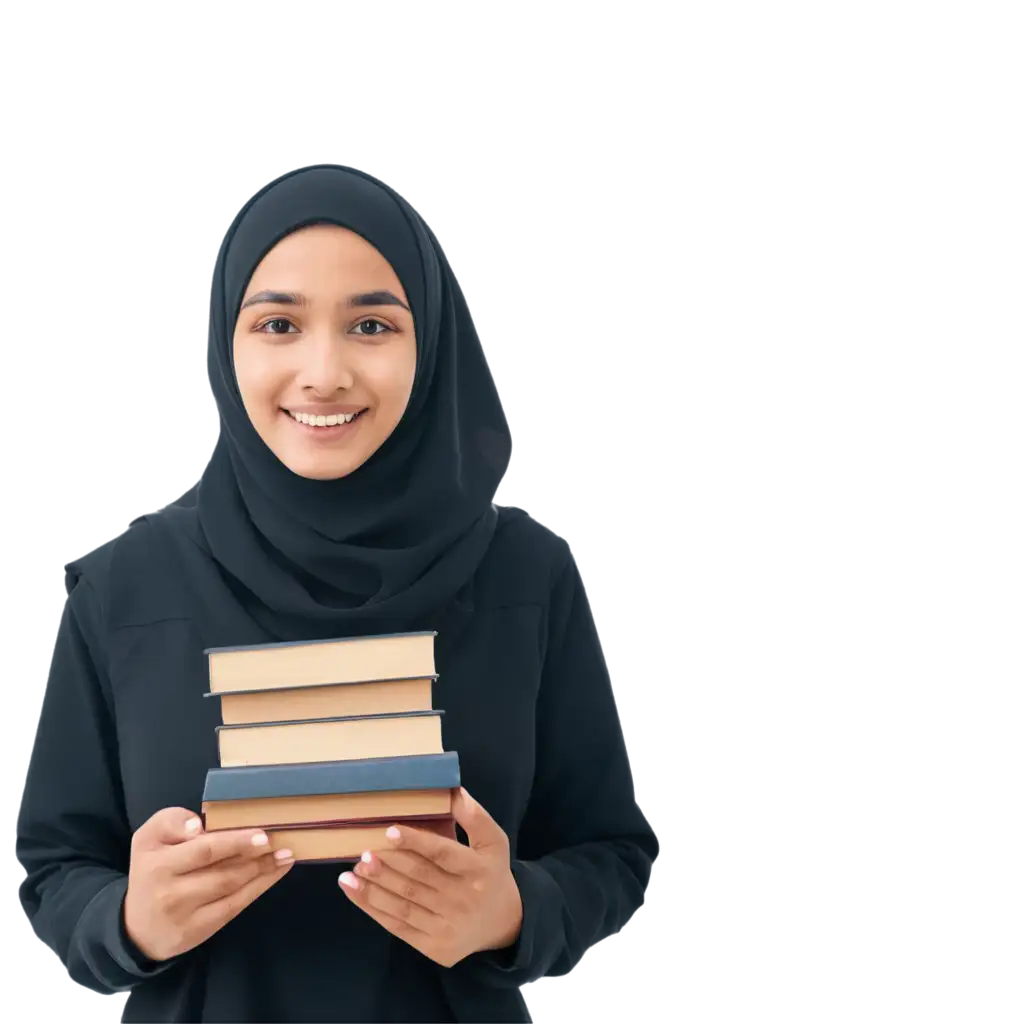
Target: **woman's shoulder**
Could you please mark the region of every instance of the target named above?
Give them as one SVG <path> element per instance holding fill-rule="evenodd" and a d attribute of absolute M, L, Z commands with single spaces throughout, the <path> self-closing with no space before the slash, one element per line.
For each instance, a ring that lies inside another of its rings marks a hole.
<path fill-rule="evenodd" d="M 548 603 L 554 585 L 572 559 L 568 542 L 551 529 L 539 522 L 522 509 L 510 506 L 497 506 L 498 522 L 488 552 L 477 574 L 476 583 L 477 596 L 488 603 L 511 604 Z"/>
<path fill-rule="evenodd" d="M 133 520 L 121 533 L 97 547 L 65 564 L 65 589 L 70 597 L 85 582 L 85 588 L 99 604 L 109 627 L 138 623 L 182 615 L 181 588 L 176 578 L 175 560 L 163 537 L 162 518 L 166 518 L 167 510 L 162 510 Z"/>

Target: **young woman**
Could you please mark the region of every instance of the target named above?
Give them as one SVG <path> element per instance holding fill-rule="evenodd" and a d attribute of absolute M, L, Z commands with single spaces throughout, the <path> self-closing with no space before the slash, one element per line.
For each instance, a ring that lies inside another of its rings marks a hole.
<path fill-rule="evenodd" d="M 129 991 L 124 1021 L 528 1021 L 520 985 L 571 970 L 589 946 L 618 931 L 642 903 L 659 843 L 637 805 L 614 698 L 583 585 L 567 543 L 519 510 L 491 503 L 512 451 L 507 424 L 463 295 L 435 237 L 410 205 L 382 182 L 351 168 L 319 164 L 284 175 L 257 193 L 237 215 L 220 248 L 212 286 L 208 370 L 221 421 L 220 438 L 199 484 L 174 504 L 135 521 L 117 538 L 65 567 L 68 590 L 17 826 L 17 854 L 27 873 L 19 895 L 33 927 L 81 984 L 100 992 Z M 465 789 L 454 800 L 463 843 L 402 826 L 393 847 L 339 875 L 339 867 L 278 860 L 258 830 L 205 834 L 196 816 L 207 770 L 215 764 L 219 708 L 210 700 L 204 648 L 420 630 L 437 630 L 435 706 L 444 709 L 444 748 L 458 751 Z M 171 400 L 151 381 L 156 412 Z"/>

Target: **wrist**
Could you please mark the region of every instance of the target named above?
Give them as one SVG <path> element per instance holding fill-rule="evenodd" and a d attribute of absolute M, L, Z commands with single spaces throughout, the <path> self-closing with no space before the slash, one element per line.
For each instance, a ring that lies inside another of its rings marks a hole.
<path fill-rule="evenodd" d="M 510 874 L 511 888 L 507 913 L 504 918 L 502 928 L 493 942 L 486 948 L 494 950 L 506 949 L 515 945 L 521 933 L 523 918 L 523 905 L 518 886 Z"/>
<path fill-rule="evenodd" d="M 122 902 L 120 917 L 120 931 L 130 954 L 143 966 L 153 965 L 165 959 L 148 948 L 140 937 L 130 917 L 128 894 Z"/>

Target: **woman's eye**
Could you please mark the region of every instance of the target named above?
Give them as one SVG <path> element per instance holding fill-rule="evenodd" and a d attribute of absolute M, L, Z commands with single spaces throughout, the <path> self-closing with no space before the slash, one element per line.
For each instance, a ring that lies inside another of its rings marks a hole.
<path fill-rule="evenodd" d="M 363 337 L 376 337 L 388 332 L 393 332 L 393 328 L 373 318 L 359 322 L 353 329 Z M 265 322 L 256 328 L 258 332 L 276 335 L 289 333 L 289 328 L 296 326 L 288 320 L 283 318 L 275 318 Z M 280 329 L 276 329 L 271 325 L 285 325 Z M 372 328 L 367 330 L 358 330 L 361 328 Z"/>
<path fill-rule="evenodd" d="M 262 324 L 257 330 L 271 334 L 276 334 L 287 333 L 287 330 L 283 331 L 275 331 L 277 330 L 265 331 L 272 324 L 286 324 L 288 327 L 293 326 L 290 321 L 282 318 L 275 318 Z"/>
<path fill-rule="evenodd" d="M 359 328 L 372 326 L 382 329 L 365 332 L 359 332 L 366 337 L 374 337 L 386 332 L 390 332 L 394 329 L 376 319 L 369 319 L 362 321 L 356 325 L 355 330 Z"/>

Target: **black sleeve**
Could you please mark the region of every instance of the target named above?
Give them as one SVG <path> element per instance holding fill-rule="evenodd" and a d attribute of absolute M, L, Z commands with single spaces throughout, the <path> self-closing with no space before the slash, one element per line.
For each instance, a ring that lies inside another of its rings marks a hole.
<path fill-rule="evenodd" d="M 102 618 L 96 594 L 85 577 L 70 586 L 55 646 L 17 822 L 16 854 L 27 874 L 19 889 L 21 903 L 37 936 L 56 952 L 74 981 L 104 994 L 127 990 L 176 961 L 148 962 L 124 931 L 123 902 L 127 887 L 131 836 L 125 812 L 111 697 L 105 671 Z"/>
<path fill-rule="evenodd" d="M 619 931 L 642 904 L 659 843 L 635 800 L 632 775 L 609 676 L 587 597 L 572 555 L 555 586 L 551 605 L 549 637 L 537 710 L 537 747 L 534 786 L 518 836 L 516 855 L 511 865 L 523 901 L 523 922 L 517 942 L 505 950 L 475 952 L 455 966 L 499 987 L 517 987 L 543 977 L 567 974 L 590 946 Z"/>

